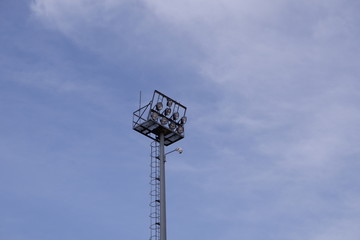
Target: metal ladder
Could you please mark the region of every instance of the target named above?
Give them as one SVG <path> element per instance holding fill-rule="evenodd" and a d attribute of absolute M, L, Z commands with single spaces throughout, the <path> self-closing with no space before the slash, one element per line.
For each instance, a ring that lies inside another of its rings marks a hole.
<path fill-rule="evenodd" d="M 151 143 L 151 161 L 150 165 L 151 169 L 150 176 L 150 183 L 151 187 L 150 194 L 150 231 L 150 240 L 160 240 L 160 162 L 159 158 L 160 152 L 159 144 L 156 140 Z"/>

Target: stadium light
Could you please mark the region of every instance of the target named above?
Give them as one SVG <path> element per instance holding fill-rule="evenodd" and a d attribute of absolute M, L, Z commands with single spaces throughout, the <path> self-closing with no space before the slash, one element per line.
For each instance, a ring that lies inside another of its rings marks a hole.
<path fill-rule="evenodd" d="M 151 183 L 153 188 L 150 195 L 153 200 L 150 205 L 153 209 L 154 208 L 150 215 L 150 219 L 155 219 L 155 222 L 150 226 L 151 232 L 150 240 L 166 240 L 166 214 L 165 181 L 165 162 L 166 155 L 174 151 L 183 152 L 183 148 L 178 148 L 165 154 L 165 146 L 168 146 L 184 138 L 185 130 L 184 126 L 187 122 L 186 111 L 187 108 L 183 105 L 160 92 L 155 90 L 151 101 L 146 105 L 140 108 L 133 113 L 133 129 L 138 132 L 154 140 L 154 141 L 151 145 L 151 155 L 152 159 L 151 166 L 152 170 L 151 177 Z M 165 110 L 162 110 L 165 104 L 166 106 Z"/>

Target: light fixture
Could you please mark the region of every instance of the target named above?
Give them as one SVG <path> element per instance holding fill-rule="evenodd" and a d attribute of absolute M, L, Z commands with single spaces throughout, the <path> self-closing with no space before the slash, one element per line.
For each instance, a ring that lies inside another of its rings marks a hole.
<path fill-rule="evenodd" d="M 168 107 L 171 107 L 173 102 L 172 100 L 168 99 L 167 104 Z"/>
<path fill-rule="evenodd" d="M 155 90 L 151 101 L 144 106 L 141 106 L 141 91 L 140 94 L 140 106 L 133 114 L 132 126 L 134 130 L 151 139 L 154 140 L 151 144 L 151 170 L 150 179 L 151 188 L 150 193 L 151 197 L 151 201 L 150 205 L 151 209 L 150 214 L 150 239 L 157 238 L 157 239 L 166 240 L 166 206 L 165 169 L 166 155 L 177 150 L 178 154 L 183 152 L 183 148 L 177 148 L 172 151 L 165 153 L 165 146 L 168 146 L 184 138 L 185 134 L 184 124 L 187 122 L 186 115 L 187 108 L 185 106 L 162 93 L 156 90 Z"/>
<path fill-rule="evenodd" d="M 184 127 L 180 125 L 177 129 L 177 131 L 179 134 L 183 134 L 184 132 Z"/>
<path fill-rule="evenodd" d="M 176 128 L 176 124 L 174 122 L 170 122 L 169 124 L 169 128 L 172 130 L 174 130 Z"/>
<path fill-rule="evenodd" d="M 179 152 L 179 154 L 183 153 L 183 149 L 180 147 L 176 148 L 175 150 Z"/>
<path fill-rule="evenodd" d="M 175 113 L 174 112 L 172 116 L 173 120 L 177 120 L 179 118 L 179 114 L 180 113 L 176 112 Z"/>
<path fill-rule="evenodd" d="M 156 108 L 159 112 L 163 107 L 163 106 L 162 102 L 158 102 L 156 105 Z"/>
<path fill-rule="evenodd" d="M 166 117 L 162 117 L 160 121 L 160 122 L 162 125 L 166 125 L 168 123 L 168 119 Z"/>
<path fill-rule="evenodd" d="M 180 154 L 182 154 L 184 150 L 182 149 L 184 148 L 178 147 L 173 150 L 169 152 L 165 153 L 165 155 L 167 155 L 171 153 L 176 151 Z"/>
<path fill-rule="evenodd" d="M 164 112 L 162 113 L 167 116 L 168 115 L 171 113 L 171 108 L 166 108 Z"/>
<path fill-rule="evenodd" d="M 158 113 L 154 112 L 151 113 L 151 118 L 152 120 L 157 121 L 159 116 Z"/>
<path fill-rule="evenodd" d="M 180 121 L 181 124 L 185 124 L 187 120 L 187 117 L 183 116 Z"/>

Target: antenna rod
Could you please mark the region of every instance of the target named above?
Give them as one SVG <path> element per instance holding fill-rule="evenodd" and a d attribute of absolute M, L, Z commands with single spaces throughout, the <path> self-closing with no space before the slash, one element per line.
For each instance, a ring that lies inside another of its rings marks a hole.
<path fill-rule="evenodd" d="M 141 108 L 142 96 L 141 90 L 140 89 L 140 93 L 139 106 L 139 110 Z"/>

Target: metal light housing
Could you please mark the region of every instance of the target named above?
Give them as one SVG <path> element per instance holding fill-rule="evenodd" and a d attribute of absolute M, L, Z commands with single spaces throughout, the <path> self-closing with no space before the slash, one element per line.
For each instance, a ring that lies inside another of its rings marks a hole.
<path fill-rule="evenodd" d="M 158 111 L 162 110 L 163 106 L 162 102 L 158 102 L 155 107 L 156 107 L 157 112 Z"/>
<path fill-rule="evenodd" d="M 184 116 L 180 119 L 180 123 L 183 124 L 185 124 L 187 122 L 187 118 L 188 117 Z"/>
<path fill-rule="evenodd" d="M 167 116 L 170 115 L 171 111 L 171 108 L 166 108 L 164 112 L 162 113 Z"/>
<path fill-rule="evenodd" d="M 166 117 L 162 117 L 160 121 L 160 122 L 162 125 L 166 125 L 168 123 L 168 119 Z"/>
<path fill-rule="evenodd" d="M 173 102 L 171 99 L 168 99 L 167 102 L 167 106 L 170 107 L 172 106 Z"/>
<path fill-rule="evenodd" d="M 173 112 L 172 119 L 174 120 L 178 120 L 179 116 L 179 112 L 175 112 L 174 114 Z"/>
<path fill-rule="evenodd" d="M 169 128 L 172 130 L 174 130 L 176 128 L 176 124 L 175 123 L 171 121 L 169 124 Z"/>
<path fill-rule="evenodd" d="M 179 134 L 183 134 L 184 132 L 184 127 L 180 125 L 177 129 L 177 131 Z"/>
<path fill-rule="evenodd" d="M 160 115 L 156 112 L 151 112 L 151 119 L 154 119 L 152 120 L 157 121 L 159 116 Z"/>
<path fill-rule="evenodd" d="M 178 148 L 174 149 L 180 153 L 178 154 L 182 154 L 183 152 L 183 148 L 179 147 Z"/>

